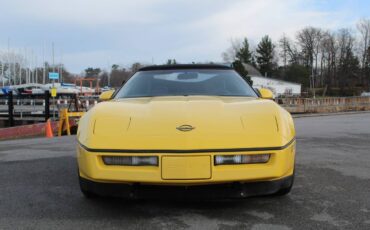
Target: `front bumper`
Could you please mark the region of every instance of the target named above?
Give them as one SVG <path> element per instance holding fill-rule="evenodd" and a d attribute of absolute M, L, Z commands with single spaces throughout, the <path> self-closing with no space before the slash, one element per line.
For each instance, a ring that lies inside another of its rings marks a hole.
<path fill-rule="evenodd" d="M 268 181 L 270 182 L 282 179 L 293 175 L 295 152 L 295 142 L 294 139 L 291 143 L 282 149 L 274 150 L 239 152 L 225 152 L 221 153 L 217 152 L 165 153 L 132 153 L 106 152 L 90 151 L 81 145 L 77 146 L 77 156 L 80 173 L 80 177 L 93 182 L 106 184 L 109 183 L 116 183 L 130 185 L 136 184 L 153 185 L 167 185 L 188 186 L 218 184 L 228 184 L 236 182 L 243 184 L 253 182 Z M 265 154 L 267 153 L 271 154 L 270 160 L 266 163 L 260 164 L 224 165 L 215 165 L 214 156 L 220 154 L 224 155 L 247 154 Z M 157 156 L 159 160 L 158 166 L 113 166 L 105 165 L 102 159 L 103 156 Z M 178 165 L 171 165 L 173 169 L 169 170 L 170 167 L 166 167 L 163 160 L 168 157 L 183 158 L 187 165 L 189 165 L 191 173 L 188 175 L 195 175 L 194 179 L 191 177 L 184 179 L 177 178 L 178 172 Z M 203 174 L 205 177 L 196 177 L 199 169 L 199 175 L 204 173 L 199 166 L 195 167 L 191 160 L 198 157 L 209 157 L 209 174 Z"/>
<path fill-rule="evenodd" d="M 193 199 L 200 199 L 204 200 L 242 198 L 254 196 L 269 195 L 274 194 L 282 189 L 290 187 L 293 183 L 294 177 L 293 175 L 276 180 L 270 181 L 242 183 L 233 183 L 209 185 L 185 186 L 164 186 L 154 185 L 132 184 L 108 183 L 94 182 L 80 177 L 80 185 L 82 190 L 87 191 L 100 196 L 121 197 L 121 198 L 140 199 L 144 198 L 153 199 L 182 199 L 186 198 Z"/>

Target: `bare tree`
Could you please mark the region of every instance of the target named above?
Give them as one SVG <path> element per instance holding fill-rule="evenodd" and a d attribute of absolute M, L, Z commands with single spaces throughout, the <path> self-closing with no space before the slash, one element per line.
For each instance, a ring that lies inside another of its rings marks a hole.
<path fill-rule="evenodd" d="M 222 54 L 223 61 L 228 62 L 234 62 L 236 59 L 237 55 L 241 49 L 242 47 L 242 42 L 238 39 L 230 39 L 230 42 L 231 46 L 224 52 Z"/>
<path fill-rule="evenodd" d="M 289 56 L 288 55 L 290 47 L 290 42 L 288 37 L 284 34 L 283 35 L 279 40 L 278 45 L 278 46 L 280 49 L 280 54 L 279 54 L 283 61 L 285 68 L 287 65 Z"/>
<path fill-rule="evenodd" d="M 136 73 L 140 68 L 144 67 L 144 65 L 138 62 L 136 62 L 132 64 L 130 69 L 132 73 Z M 176 64 L 175 58 L 174 60 L 175 64 Z"/>
<path fill-rule="evenodd" d="M 310 88 L 314 88 L 315 86 L 315 77 L 317 72 L 318 56 L 319 52 L 320 42 L 322 38 L 322 30 L 319 28 L 311 27 L 307 27 L 298 32 L 297 37 L 298 44 L 300 45 L 302 53 L 303 53 L 305 62 L 305 65 L 311 68 L 312 76 L 312 78 L 310 82 Z"/>
<path fill-rule="evenodd" d="M 349 29 L 341 29 L 338 33 L 338 62 L 337 67 L 338 65 L 338 70 L 337 74 L 338 74 L 339 85 L 341 88 L 355 85 L 358 77 L 358 70 L 359 62 L 357 57 L 355 56 L 353 51 L 354 47 L 355 39 Z"/>
<path fill-rule="evenodd" d="M 370 82 L 370 75 L 368 69 L 368 63 L 370 62 L 368 54 L 368 50 L 370 49 L 370 19 L 362 19 L 357 23 L 357 28 L 360 33 L 360 54 L 361 60 L 362 74 L 361 79 L 362 83 L 367 84 Z"/>
<path fill-rule="evenodd" d="M 289 38 L 284 34 L 280 39 L 278 44 L 280 49 L 280 51 L 279 56 L 283 59 L 284 67 L 285 67 L 289 64 L 300 64 L 302 60 L 301 54 L 300 53 L 295 45 L 291 39 Z"/>
<path fill-rule="evenodd" d="M 367 52 L 368 48 L 370 45 L 370 19 L 362 19 L 358 22 L 357 27 L 357 28 L 361 35 L 361 42 L 360 40 L 361 48 L 361 56 L 362 60 L 361 62 L 361 66 L 364 67 L 366 62 L 368 61 L 367 58 Z"/>
<path fill-rule="evenodd" d="M 321 84 L 324 85 L 324 84 L 329 85 L 334 85 L 336 80 L 336 63 L 338 47 L 336 39 L 335 34 L 329 31 L 323 32 L 323 36 L 320 47 L 321 47 L 321 67 L 320 65 L 322 80 Z"/>
<path fill-rule="evenodd" d="M 112 69 L 109 75 L 109 81 L 110 85 L 109 86 L 117 88 L 118 87 L 119 87 L 131 77 L 133 73 L 131 71 L 124 68 L 121 68 L 117 65 L 115 65 Z"/>

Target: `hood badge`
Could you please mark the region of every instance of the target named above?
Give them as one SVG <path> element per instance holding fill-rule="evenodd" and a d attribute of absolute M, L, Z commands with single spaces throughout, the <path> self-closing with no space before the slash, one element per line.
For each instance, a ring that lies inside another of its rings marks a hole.
<path fill-rule="evenodd" d="M 182 125 L 178 127 L 175 128 L 178 130 L 184 132 L 192 131 L 192 130 L 196 128 L 190 125 Z"/>

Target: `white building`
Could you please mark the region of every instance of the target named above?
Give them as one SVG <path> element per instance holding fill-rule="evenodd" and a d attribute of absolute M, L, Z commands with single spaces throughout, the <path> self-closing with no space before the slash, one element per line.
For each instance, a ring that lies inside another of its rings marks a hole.
<path fill-rule="evenodd" d="M 270 89 L 273 93 L 275 97 L 282 96 L 300 96 L 301 94 L 301 84 L 297 83 L 289 82 L 281 80 L 275 79 L 259 76 L 250 76 L 252 81 L 253 81 L 253 88 L 265 88 Z"/>

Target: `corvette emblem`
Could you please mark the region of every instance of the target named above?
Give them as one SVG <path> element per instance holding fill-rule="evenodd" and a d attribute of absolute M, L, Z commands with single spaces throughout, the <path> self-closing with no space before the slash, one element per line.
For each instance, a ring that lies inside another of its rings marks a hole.
<path fill-rule="evenodd" d="M 196 128 L 190 125 L 182 125 L 178 127 L 175 128 L 178 130 L 184 132 L 192 131 L 192 130 Z"/>

